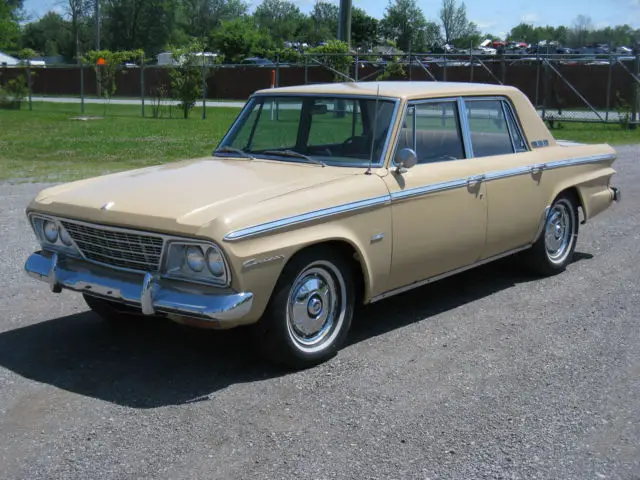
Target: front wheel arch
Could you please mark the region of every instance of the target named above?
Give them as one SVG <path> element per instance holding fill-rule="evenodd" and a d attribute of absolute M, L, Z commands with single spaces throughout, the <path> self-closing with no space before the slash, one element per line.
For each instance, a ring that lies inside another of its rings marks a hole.
<path fill-rule="evenodd" d="M 363 304 L 369 289 L 368 274 L 368 270 L 364 259 L 357 247 L 347 240 L 341 239 L 335 239 L 308 244 L 296 251 L 287 261 L 283 266 L 280 274 L 281 276 L 287 265 L 299 256 L 305 255 L 310 251 L 327 247 L 340 253 L 348 261 L 354 278 L 356 290 L 356 304 Z"/>

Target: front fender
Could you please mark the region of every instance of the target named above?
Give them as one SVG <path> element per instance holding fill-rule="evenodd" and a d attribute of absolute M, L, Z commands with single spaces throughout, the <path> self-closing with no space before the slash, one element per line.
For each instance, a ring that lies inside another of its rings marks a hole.
<path fill-rule="evenodd" d="M 262 236 L 235 241 L 224 242 L 222 246 L 228 258 L 232 275 L 232 288 L 237 291 L 250 291 L 255 295 L 251 314 L 247 317 L 247 321 L 255 321 L 262 315 L 284 266 L 295 254 L 308 247 L 329 242 L 343 242 L 352 248 L 361 266 L 364 283 L 364 302 L 385 290 L 390 271 L 392 247 L 391 220 L 391 211 L 387 204 L 374 209 L 348 216 L 318 223 L 300 225 L 285 231 L 269 233 Z"/>

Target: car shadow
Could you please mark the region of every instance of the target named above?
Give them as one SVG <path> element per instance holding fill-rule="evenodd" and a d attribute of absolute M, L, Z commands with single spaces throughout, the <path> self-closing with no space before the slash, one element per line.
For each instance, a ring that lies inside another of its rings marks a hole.
<path fill-rule="evenodd" d="M 291 373 L 265 362 L 252 350 L 244 328 L 225 331 L 201 330 L 179 325 L 169 321 L 141 317 L 138 324 L 117 327 L 102 321 L 94 314 L 88 311 L 0 333 L 0 365 L 24 377 L 82 395 L 133 408 L 151 408 L 209 400 L 216 392 L 234 384 L 257 381 Z M 535 281 L 536 277 L 524 274 L 511 259 L 504 259 L 358 309 L 350 334 L 350 345 L 418 321 L 426 321 L 433 316 L 528 281 Z M 592 258 L 590 254 L 577 254 L 576 260 Z"/>

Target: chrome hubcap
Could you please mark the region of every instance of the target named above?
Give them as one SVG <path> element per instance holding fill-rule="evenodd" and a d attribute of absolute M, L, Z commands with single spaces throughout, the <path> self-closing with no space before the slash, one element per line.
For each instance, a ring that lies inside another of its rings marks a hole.
<path fill-rule="evenodd" d="M 287 325 L 290 336 L 299 348 L 306 351 L 314 351 L 322 348 L 333 340 L 339 331 L 344 315 L 345 285 L 339 271 L 331 263 L 318 262 L 302 272 L 294 282 L 289 294 L 287 310 Z"/>
<path fill-rule="evenodd" d="M 546 226 L 545 235 L 545 242 L 547 254 L 550 259 L 555 262 L 562 262 L 570 250 L 573 231 L 573 224 L 574 220 L 570 208 L 567 204 L 560 202 L 554 206 L 549 215 Z"/>

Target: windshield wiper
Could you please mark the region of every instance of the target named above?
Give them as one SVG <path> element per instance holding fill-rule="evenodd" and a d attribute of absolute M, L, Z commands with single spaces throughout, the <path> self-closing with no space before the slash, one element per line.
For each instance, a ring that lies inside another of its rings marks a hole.
<path fill-rule="evenodd" d="M 285 156 L 303 159 L 309 161 L 307 162 L 318 164 L 325 168 L 326 163 L 318 159 L 313 158 L 307 155 L 291 150 L 265 150 L 260 152 L 261 153 L 269 155 L 274 155 Z"/>
<path fill-rule="evenodd" d="M 252 155 L 245 151 L 238 148 L 233 147 L 229 146 L 224 146 L 217 149 L 213 152 L 214 155 L 218 153 L 235 153 L 240 155 L 246 158 L 252 159 L 256 158 L 252 156 Z"/>

